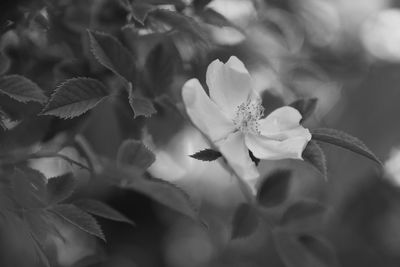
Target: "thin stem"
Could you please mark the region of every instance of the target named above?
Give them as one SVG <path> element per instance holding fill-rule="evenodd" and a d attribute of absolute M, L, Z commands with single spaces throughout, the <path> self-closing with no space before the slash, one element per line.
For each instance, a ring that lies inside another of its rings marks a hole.
<path fill-rule="evenodd" d="M 229 173 L 235 177 L 238 184 L 240 190 L 246 200 L 249 204 L 254 205 L 256 204 L 256 200 L 249 185 L 246 183 L 228 163 L 225 157 L 222 155 L 222 159 L 223 159 L 221 163 L 222 167 Z M 259 216 L 269 227 L 268 229 L 271 231 L 273 223 L 271 219 L 265 214 L 260 213 Z M 212 148 L 216 148 L 214 144 L 209 137 L 204 134 L 197 126 L 192 123 L 191 123 L 193 127 L 197 129 L 208 142 L 211 146 Z M 187 117 L 185 112 L 182 112 L 181 108 L 180 107 L 175 105 L 177 108 L 178 113 L 182 116 L 182 118 L 187 120 L 187 121 L 191 122 L 191 120 Z"/>
<path fill-rule="evenodd" d="M 41 152 L 37 153 L 25 155 L 24 155 L 18 158 L 12 158 L 12 156 L 8 155 L 4 155 L 0 157 L 0 162 L 4 164 L 14 164 L 19 162 L 23 162 L 30 159 L 50 158 L 57 157 L 55 158 L 60 158 L 70 163 L 80 167 L 89 171 L 93 171 L 89 167 L 79 162 L 72 159 L 65 155 L 60 154 L 55 152 Z"/>
<path fill-rule="evenodd" d="M 235 177 L 238 184 L 239 188 L 247 202 L 251 204 L 255 204 L 255 199 L 252 192 L 251 188 L 249 186 L 237 173 L 228 163 L 226 158 L 222 155 L 221 157 L 223 158 L 222 167 Z M 216 148 L 215 147 L 212 141 L 195 126 L 198 129 L 201 134 L 206 138 L 209 144 L 214 148 Z"/>
<path fill-rule="evenodd" d="M 252 191 L 247 183 L 243 181 L 243 180 L 236 172 L 227 162 L 226 158 L 222 156 L 223 157 L 223 161 L 222 166 L 231 174 L 235 177 L 239 188 L 247 202 L 251 204 L 255 203 L 255 199 L 253 195 Z"/>
<path fill-rule="evenodd" d="M 88 162 L 90 168 L 96 172 L 101 168 L 101 166 L 96 154 L 93 150 L 91 146 L 83 135 L 79 134 L 75 137 L 75 143 L 77 147 L 78 150 L 87 158 Z"/>
<path fill-rule="evenodd" d="M 248 184 L 246 184 L 233 168 L 228 164 L 226 158 L 222 155 L 223 160 L 222 167 L 235 177 L 237 181 L 239 188 L 247 202 L 253 204 L 255 203 L 255 199 L 251 190 Z M 191 123 L 193 127 L 197 129 L 208 142 L 211 146 L 213 148 L 215 148 L 215 146 L 211 139 L 202 132 L 197 126 L 192 123 Z M 187 114 L 180 109 L 184 107 L 181 107 L 175 105 L 177 108 L 177 110 L 182 117 L 182 118 L 187 120 L 187 121 L 191 122 L 190 118 L 186 115 Z"/>
<path fill-rule="evenodd" d="M 67 156 L 57 153 L 38 153 L 34 154 L 28 155 L 27 159 L 31 159 L 46 158 L 57 157 L 62 159 L 70 163 L 71 164 L 73 164 L 87 170 L 91 172 L 92 170 L 92 169 L 85 165 L 79 162 L 72 159 Z"/>

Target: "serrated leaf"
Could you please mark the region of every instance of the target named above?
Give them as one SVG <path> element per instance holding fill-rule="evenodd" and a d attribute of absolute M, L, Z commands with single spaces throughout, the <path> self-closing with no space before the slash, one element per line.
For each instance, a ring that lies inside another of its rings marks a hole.
<path fill-rule="evenodd" d="M 276 206 L 282 203 L 287 197 L 292 172 L 290 170 L 286 170 L 277 170 L 270 174 L 264 179 L 259 187 L 257 194 L 257 199 L 260 204 L 266 207 Z"/>
<path fill-rule="evenodd" d="M 155 10 L 156 7 L 155 6 L 144 3 L 135 3 L 135 2 L 131 4 L 131 13 L 134 20 L 142 25 L 144 25 L 149 13 L 154 10 Z"/>
<path fill-rule="evenodd" d="M 89 38 L 90 38 L 91 50 L 98 62 L 111 71 L 115 74 L 122 78 L 127 82 L 132 81 L 133 76 L 135 67 L 135 63 L 134 56 L 114 37 L 108 34 L 104 33 L 95 32 L 88 30 Z"/>
<path fill-rule="evenodd" d="M 72 194 L 74 190 L 76 185 L 76 181 L 72 173 L 68 173 L 57 177 L 50 178 L 48 181 L 47 186 L 47 199 L 48 203 L 53 204 L 61 202 L 67 199 Z"/>
<path fill-rule="evenodd" d="M 290 233 L 280 228 L 275 228 L 272 232 L 273 240 L 277 251 L 279 255 L 286 267 L 308 267 L 312 266 L 325 267 L 335 267 L 339 265 L 335 254 L 329 243 L 321 238 L 305 234 L 299 235 L 294 233 Z"/>
<path fill-rule="evenodd" d="M 304 199 L 290 205 L 285 211 L 282 216 L 280 220 L 280 225 L 288 225 L 303 220 L 313 218 L 322 214 L 326 209 L 325 205 L 317 201 L 313 200 Z"/>
<path fill-rule="evenodd" d="M 155 9 L 147 15 L 153 18 L 166 24 L 175 30 L 182 32 L 190 36 L 195 40 L 203 42 L 208 43 L 208 41 L 205 32 L 196 21 L 192 18 L 177 12 L 171 11 L 164 9 Z"/>
<path fill-rule="evenodd" d="M 327 180 L 328 175 L 327 171 L 327 167 L 326 158 L 324 153 L 322 149 L 318 144 L 316 141 L 311 140 L 307 145 L 305 149 L 302 154 L 303 159 L 310 164 L 319 172 L 323 175 L 324 179 Z"/>
<path fill-rule="evenodd" d="M 333 129 L 321 128 L 317 129 L 311 130 L 312 137 L 314 140 L 323 142 L 335 145 L 354 152 L 358 154 L 366 157 L 376 162 L 382 166 L 382 163 L 373 153 L 362 141 L 355 137 L 341 131 Z"/>
<path fill-rule="evenodd" d="M 149 99 L 142 97 L 136 97 L 134 94 L 132 87 L 131 86 L 128 90 L 129 97 L 128 95 L 128 97 L 129 103 L 134 113 L 134 118 L 138 117 L 139 116 L 149 117 L 157 112 L 153 104 Z"/>
<path fill-rule="evenodd" d="M 80 77 L 67 80 L 59 86 L 58 86 L 45 107 L 41 113 L 41 115 L 51 115 L 66 119 L 76 117 L 81 115 L 93 108 L 106 98 L 108 95 L 108 91 L 104 84 L 97 80 L 89 78 Z"/>
<path fill-rule="evenodd" d="M 47 98 L 37 84 L 36 84 L 27 78 L 20 75 L 8 75 L 6 76 L 0 77 L 0 93 L 4 94 L 20 102 L 25 103 L 31 101 L 41 103 L 47 102 Z"/>
<path fill-rule="evenodd" d="M 111 165 L 107 165 L 104 169 L 101 175 L 105 180 L 117 182 L 120 186 L 143 194 L 157 202 L 192 219 L 198 222 L 200 222 L 198 214 L 198 209 L 194 204 L 186 192 L 170 182 L 155 178 L 148 178 L 142 177 L 140 173 L 131 172 L 131 169 L 127 169 L 121 168 L 117 169 Z"/>
<path fill-rule="evenodd" d="M 234 214 L 232 225 L 232 232 L 231 237 L 232 239 L 243 238 L 248 236 L 252 234 L 256 229 L 259 223 L 257 212 L 253 206 L 247 203 L 241 203 L 237 208 Z"/>
<path fill-rule="evenodd" d="M 155 160 L 155 155 L 140 141 L 130 139 L 124 141 L 119 148 L 117 156 L 117 160 L 118 164 L 122 165 L 135 167 L 141 170 L 145 170 L 152 165 Z"/>
<path fill-rule="evenodd" d="M 222 156 L 222 154 L 218 151 L 217 151 L 210 149 L 204 149 L 192 155 L 189 156 L 198 160 L 207 161 L 212 161 L 216 160 Z"/>
<path fill-rule="evenodd" d="M 54 213 L 59 216 L 67 222 L 88 233 L 89 234 L 96 236 L 105 241 L 105 237 L 102 231 L 100 226 L 94 217 L 88 213 L 82 210 L 71 204 L 60 204 L 51 208 L 50 211 Z"/>
<path fill-rule="evenodd" d="M 90 199 L 85 199 L 74 202 L 74 204 L 83 210 L 91 214 L 104 218 L 115 221 L 124 222 L 129 224 L 134 225 L 134 222 L 121 213 L 110 206 L 102 202 L 96 200 Z"/>
<path fill-rule="evenodd" d="M 187 193 L 177 186 L 171 183 L 161 179 L 155 178 L 145 179 L 139 182 L 135 181 L 131 181 L 127 186 L 129 188 L 145 194 L 154 200 L 180 213 L 189 217 L 196 221 L 199 221 L 198 212 L 198 208 L 194 204 Z"/>
<path fill-rule="evenodd" d="M 302 98 L 304 99 L 299 99 L 288 105 L 298 110 L 302 116 L 302 121 L 304 121 L 308 119 L 314 112 L 317 106 L 318 100 L 317 98 Z"/>

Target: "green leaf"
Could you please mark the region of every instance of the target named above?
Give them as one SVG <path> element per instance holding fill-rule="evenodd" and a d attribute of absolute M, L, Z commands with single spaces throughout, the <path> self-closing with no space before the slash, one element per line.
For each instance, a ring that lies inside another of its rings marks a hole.
<path fill-rule="evenodd" d="M 153 18 L 166 24 L 173 29 L 178 31 L 184 33 L 189 36 L 193 39 L 201 42 L 208 43 L 208 41 L 206 33 L 194 19 L 188 16 L 181 14 L 177 12 L 171 11 L 164 9 L 156 9 L 150 12 L 148 16 Z"/>
<path fill-rule="evenodd" d="M 232 239 L 243 238 L 248 236 L 252 234 L 256 229 L 259 223 L 259 220 L 257 212 L 253 206 L 247 203 L 241 203 L 237 208 L 234 214 L 232 225 L 232 232 L 231 237 Z"/>
<path fill-rule="evenodd" d="M 43 209 L 33 209 L 24 211 L 24 218 L 26 222 L 29 226 L 32 237 L 33 236 L 34 240 L 38 242 L 41 247 L 45 247 L 47 241 L 50 235 L 60 238 L 60 240 L 64 240 L 64 238 L 55 226 L 54 221 L 50 221 L 49 218 L 48 212 Z"/>
<path fill-rule="evenodd" d="M 41 113 L 41 115 L 51 115 L 66 119 L 76 117 L 81 115 L 93 108 L 108 96 L 108 91 L 104 84 L 97 80 L 89 78 L 80 77 L 67 80 L 59 86 L 58 86 L 45 107 Z"/>
<path fill-rule="evenodd" d="M 261 185 L 258 190 L 257 195 L 257 199 L 260 204 L 266 207 L 269 207 L 278 205 L 285 201 L 288 193 L 290 180 L 292 172 L 289 170 L 276 170 L 262 181 Z"/>
<path fill-rule="evenodd" d="M 304 98 L 295 101 L 288 105 L 298 110 L 302 116 L 302 121 L 304 121 L 308 119 L 314 112 L 317 106 L 318 100 L 317 98 Z"/>
<path fill-rule="evenodd" d="M 239 28 L 232 23 L 225 17 L 224 16 L 213 9 L 211 8 L 207 8 L 202 11 L 201 11 L 200 15 L 205 22 L 212 25 L 219 27 L 231 27 L 237 29 Z"/>
<path fill-rule="evenodd" d="M 7 76 L 0 77 L 0 93 L 4 94 L 20 102 L 25 103 L 31 101 L 41 103 L 47 102 L 47 98 L 37 84 L 33 82 L 25 77 L 18 75 L 9 75 Z"/>
<path fill-rule="evenodd" d="M 204 149 L 192 155 L 189 156 L 198 160 L 205 161 L 212 161 L 216 160 L 222 156 L 222 154 L 218 151 L 217 151 L 210 149 Z"/>
<path fill-rule="evenodd" d="M 334 267 L 339 265 L 335 254 L 331 246 L 325 240 L 309 235 L 303 234 L 302 236 L 295 233 L 291 233 L 279 227 L 273 230 L 272 233 L 273 240 L 277 251 L 279 255 L 286 267 L 308 267 L 312 266 L 325 267 Z"/>
<path fill-rule="evenodd" d="M 383 164 L 364 143 L 357 138 L 350 135 L 346 133 L 333 129 L 321 128 L 319 129 L 315 129 L 311 131 L 312 137 L 314 140 L 332 144 L 354 152 L 358 154 L 366 157 L 376 162 L 381 165 Z"/>
<path fill-rule="evenodd" d="M 96 200 L 90 199 L 82 199 L 84 200 L 79 200 L 73 203 L 77 206 L 83 210 L 91 214 L 104 218 L 115 221 L 128 223 L 129 224 L 134 225 L 134 222 L 121 213 L 110 206 L 102 202 Z"/>
<path fill-rule="evenodd" d="M 135 63 L 134 56 L 114 37 L 108 34 L 104 33 L 95 32 L 88 30 L 89 38 L 90 38 L 91 50 L 98 62 L 118 76 L 122 78 L 127 82 L 131 81 L 134 73 L 135 67 Z"/>
<path fill-rule="evenodd" d="M 327 166 L 326 159 L 325 155 L 323 151 L 316 141 L 311 140 L 307 145 L 305 149 L 302 154 L 303 159 L 314 167 L 318 172 L 322 174 L 325 180 L 327 180 L 328 175 L 327 170 Z"/>
<path fill-rule="evenodd" d="M 18 124 L 10 115 L 1 108 L 0 109 L 0 127 L 4 129 L 2 130 L 10 130 Z"/>
<path fill-rule="evenodd" d="M 144 76 L 146 83 L 151 90 L 155 95 L 161 95 L 166 93 L 170 89 L 177 71 L 182 68 L 182 63 L 180 54 L 175 45 L 171 40 L 167 39 L 160 42 L 150 51 L 146 59 L 144 71 Z"/>
<path fill-rule="evenodd" d="M 200 11 L 204 9 L 212 0 L 194 0 L 196 1 L 192 1 L 194 2 L 192 3 L 195 9 Z"/>
<path fill-rule="evenodd" d="M 304 199 L 290 205 L 285 211 L 282 216 L 280 220 L 280 225 L 289 225 L 295 223 L 299 221 L 303 221 L 309 219 L 315 219 L 316 216 L 322 215 L 326 208 L 322 203 L 315 200 Z"/>
<path fill-rule="evenodd" d="M 185 125 L 185 120 L 181 112 L 171 98 L 167 96 L 162 97 L 158 97 L 157 102 L 157 114 L 146 121 L 146 125 L 148 130 L 148 133 L 151 137 L 156 147 L 163 146 L 170 142 L 170 141 L 178 132 L 182 130 Z M 159 130 L 162 129 L 162 131 Z"/>
<path fill-rule="evenodd" d="M 108 165 L 103 170 L 101 175 L 105 180 L 117 182 L 121 187 L 136 191 L 145 195 L 157 202 L 192 219 L 197 222 L 200 222 L 198 214 L 198 208 L 193 203 L 187 193 L 172 183 L 156 178 L 145 178 L 140 173 L 136 173 L 128 169 L 121 168 L 117 169 L 113 165 Z"/>
<path fill-rule="evenodd" d="M 138 117 L 139 116 L 149 117 L 157 112 L 153 104 L 149 99 L 142 97 L 138 97 L 134 96 L 134 93 L 132 87 L 129 87 L 128 91 L 129 97 L 128 95 L 129 103 L 134 113 L 134 118 Z"/>
<path fill-rule="evenodd" d="M 2 51 L 0 51 L 0 75 L 1 75 L 5 74 L 8 70 L 10 66 L 10 60 L 6 54 Z"/>
<path fill-rule="evenodd" d="M 37 240 L 33 238 L 32 242 L 34 246 L 35 250 L 37 254 L 38 259 L 38 263 L 45 267 L 51 267 L 48 257 L 45 252 L 44 248 L 42 246 Z"/>
<path fill-rule="evenodd" d="M 28 168 L 19 168 L 14 171 L 10 177 L 11 183 L 12 188 L 16 202 L 21 206 L 25 208 L 40 208 L 45 206 L 45 201 L 46 183 L 46 179 L 43 174 L 36 170 Z"/>
<path fill-rule="evenodd" d="M 149 13 L 157 8 L 155 6 L 144 3 L 137 3 L 135 2 L 131 4 L 131 14 L 135 21 L 139 23 L 144 26 L 144 25 Z"/>
<path fill-rule="evenodd" d="M 31 262 L 33 266 L 38 266 L 37 264 L 41 264 L 40 266 L 48 266 L 46 261 L 47 257 L 43 254 L 41 254 L 37 247 L 38 244 L 33 235 L 27 221 L 19 216 L 6 212 L 7 214 L 2 222 L 2 236 L 3 240 L 9 240 L 12 242 L 9 242 L 12 255 L 18 250 L 22 258 L 23 256 L 26 262 Z M 7 258 L 6 254 L 3 253 L 1 259 Z M 8 259 L 12 259 L 9 256 Z M 23 262 L 17 260 L 17 262 Z"/>
<path fill-rule="evenodd" d="M 37 242 L 44 247 L 48 241 L 49 235 L 59 238 L 61 240 L 65 241 L 65 237 L 61 233 L 57 227 L 57 225 L 54 219 L 56 215 L 47 211 L 46 209 L 33 209 L 25 211 L 24 215 L 25 221 L 29 224 L 31 232 Z"/>
<path fill-rule="evenodd" d="M 88 233 L 89 234 L 96 236 L 105 241 L 105 237 L 102 231 L 100 226 L 97 222 L 95 218 L 88 213 L 71 204 L 60 204 L 51 208 L 50 211 L 54 213 L 59 216 L 67 222 Z"/>
<path fill-rule="evenodd" d="M 252 161 L 253 161 L 256 166 L 258 166 L 260 161 L 260 159 L 254 156 L 254 155 L 249 149 L 248 151 L 249 155 Z"/>
<path fill-rule="evenodd" d="M 70 197 L 74 190 L 76 185 L 76 181 L 72 173 L 68 173 L 57 177 L 50 178 L 48 181 L 47 186 L 47 202 L 53 204 L 58 203 L 63 201 Z"/>
<path fill-rule="evenodd" d="M 299 235 L 294 233 L 290 233 L 279 227 L 273 230 L 272 233 L 273 240 L 277 251 L 279 255 L 286 267 L 310 267 L 314 266 L 323 267 L 335 267 L 339 265 L 335 254 L 330 244 L 321 238 L 305 234 Z"/>
<path fill-rule="evenodd" d="M 334 250 L 330 243 L 322 237 L 305 234 L 301 234 L 298 238 L 299 241 L 316 260 L 322 263 L 322 265 L 329 266 L 339 266 L 338 261 Z"/>
<path fill-rule="evenodd" d="M 140 141 L 130 139 L 124 141 L 119 148 L 117 156 L 117 160 L 118 164 L 122 165 L 135 167 L 141 170 L 145 170 L 152 165 L 155 160 L 155 155 Z"/>
<path fill-rule="evenodd" d="M 177 9 L 181 9 L 187 5 L 186 2 L 188 1 L 180 0 L 138 0 L 135 2 L 150 3 L 148 4 L 159 5 L 174 5 Z"/>

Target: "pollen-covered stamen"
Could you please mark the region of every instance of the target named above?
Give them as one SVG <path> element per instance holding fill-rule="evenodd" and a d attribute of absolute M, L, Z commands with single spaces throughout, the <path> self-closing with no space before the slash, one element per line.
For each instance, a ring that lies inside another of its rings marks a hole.
<path fill-rule="evenodd" d="M 261 98 L 249 99 L 237 107 L 235 117 L 233 121 L 235 125 L 238 130 L 244 133 L 250 133 L 260 135 L 259 125 L 258 122 L 264 114 L 264 109 L 261 104 Z"/>

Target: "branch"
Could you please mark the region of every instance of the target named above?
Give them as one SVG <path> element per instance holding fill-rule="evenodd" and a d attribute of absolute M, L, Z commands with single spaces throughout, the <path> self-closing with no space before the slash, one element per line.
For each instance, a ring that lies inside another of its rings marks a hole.
<path fill-rule="evenodd" d="M 21 159 L 18 161 L 23 161 L 27 159 L 33 159 L 46 158 L 50 158 L 55 157 L 60 158 L 70 163 L 70 164 L 78 166 L 91 172 L 92 172 L 92 169 L 85 165 L 79 162 L 68 157 L 68 156 L 57 153 L 45 152 L 47 153 L 38 153 L 32 154 L 27 156 L 26 159 Z"/>

